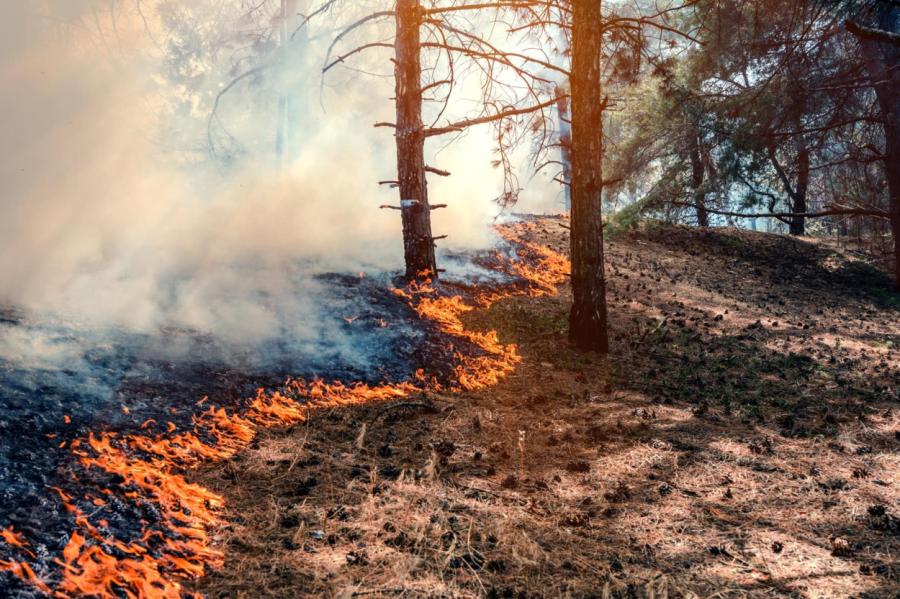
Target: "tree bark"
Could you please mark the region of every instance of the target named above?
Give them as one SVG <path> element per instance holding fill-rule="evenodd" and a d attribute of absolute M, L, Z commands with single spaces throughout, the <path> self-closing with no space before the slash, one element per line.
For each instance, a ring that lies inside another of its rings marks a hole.
<path fill-rule="evenodd" d="M 600 66 L 602 38 L 601 0 L 572 0 L 572 72 L 571 76 L 572 116 L 572 180 L 571 247 L 573 304 L 570 316 L 569 331 L 570 340 L 581 350 L 609 353 L 602 219 L 602 119 L 604 104 L 601 95 L 601 70 Z"/>
<path fill-rule="evenodd" d="M 421 45 L 420 32 L 424 12 L 418 0 L 398 0 L 396 9 L 395 72 L 396 96 L 396 133 L 397 165 L 403 232 L 406 279 L 412 280 L 437 276 L 434 245 L 431 224 L 431 209 L 428 202 L 424 150 L 425 136 L 422 113 L 421 65 L 420 61 Z"/>
<path fill-rule="evenodd" d="M 777 157 L 777 151 L 774 145 L 768 147 L 768 152 L 770 161 L 782 183 L 785 192 L 788 198 L 792 216 L 785 218 L 778 218 L 789 225 L 789 234 L 796 236 L 803 235 L 805 231 L 806 211 L 806 197 L 808 189 L 810 169 L 809 162 L 809 151 L 801 137 L 797 143 L 798 147 L 797 158 L 797 176 L 796 185 L 792 180 L 792 174 L 784 169 Z M 770 203 L 770 211 L 774 206 L 775 200 L 774 197 Z"/>
<path fill-rule="evenodd" d="M 791 194 L 792 204 L 791 212 L 800 215 L 807 213 L 807 196 L 809 184 L 810 170 L 810 158 L 809 151 L 804 142 L 801 142 L 798 152 L 797 159 L 798 163 L 797 165 L 798 173 L 797 184 L 793 194 Z M 806 216 L 795 216 L 791 218 L 789 229 L 790 234 L 794 236 L 801 236 L 805 235 L 805 228 Z"/>
<path fill-rule="evenodd" d="M 703 228 L 707 228 L 709 224 L 708 212 L 705 205 L 705 195 L 703 188 L 705 170 L 700 151 L 699 131 L 692 129 L 690 143 L 690 156 L 692 172 L 692 187 L 694 194 L 694 201 L 696 208 L 696 214 L 698 225 Z"/>
<path fill-rule="evenodd" d="M 889 195 L 892 235 L 894 242 L 894 266 L 896 287 L 900 292 L 900 46 L 858 34 L 851 29 L 860 41 L 864 60 L 870 81 L 874 88 L 880 109 L 885 137 L 885 167 Z M 897 34 L 900 27 L 900 9 L 894 2 L 882 2 L 878 12 L 878 25 L 881 30 Z"/>
<path fill-rule="evenodd" d="M 558 89 L 557 107 L 559 122 L 559 130 L 560 160 L 562 164 L 562 179 L 564 183 L 564 197 L 565 213 L 571 213 L 571 173 L 572 169 L 571 152 L 571 120 L 568 96 Z"/>

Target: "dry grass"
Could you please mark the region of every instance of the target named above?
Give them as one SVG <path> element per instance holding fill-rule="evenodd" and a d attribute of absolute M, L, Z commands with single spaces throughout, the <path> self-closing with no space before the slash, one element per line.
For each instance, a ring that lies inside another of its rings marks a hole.
<path fill-rule="evenodd" d="M 467 318 L 472 328 L 498 330 L 504 341 L 518 343 L 525 360 L 516 374 L 492 390 L 467 395 L 422 397 L 386 410 L 383 405 L 319 414 L 301 428 L 267 433 L 236 460 L 200 473 L 204 483 L 227 496 L 231 525 L 217 536 L 228 557 L 225 568 L 201 581 L 199 589 L 212 597 L 393 596 L 500 597 L 892 597 L 900 595 L 900 414 L 898 410 L 900 311 L 897 296 L 884 291 L 886 276 L 827 247 L 749 233 L 661 229 L 618 239 L 610 246 L 610 290 L 614 356 L 607 361 L 570 351 L 564 339 L 567 298 L 512 298 Z M 544 243 L 562 244 L 561 230 L 550 220 L 537 234 Z"/>

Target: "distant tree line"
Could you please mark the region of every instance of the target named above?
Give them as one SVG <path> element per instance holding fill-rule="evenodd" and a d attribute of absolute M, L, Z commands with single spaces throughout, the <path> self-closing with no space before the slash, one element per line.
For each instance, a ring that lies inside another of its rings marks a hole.
<path fill-rule="evenodd" d="M 610 119 L 617 124 L 616 149 L 608 158 L 621 178 L 608 192 L 609 201 L 638 200 L 643 211 L 708 227 L 711 215 L 730 220 L 762 217 L 779 220 L 791 235 L 808 234 L 811 219 L 821 219 L 818 229 L 842 236 L 854 229 L 873 242 L 872 247 L 891 255 L 893 264 L 900 262 L 900 244 L 893 242 L 900 233 L 900 47 L 900 3 L 890 0 L 843 2 L 824 0 L 780 1 L 704 0 L 679 13 L 680 27 L 692 31 L 697 43 L 683 44 L 647 63 L 644 76 L 627 89 L 628 103 Z"/>

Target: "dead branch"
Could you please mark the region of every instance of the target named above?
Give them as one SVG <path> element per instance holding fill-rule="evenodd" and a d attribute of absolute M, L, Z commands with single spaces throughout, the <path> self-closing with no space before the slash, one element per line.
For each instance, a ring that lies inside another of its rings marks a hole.
<path fill-rule="evenodd" d="M 374 20 L 382 18 L 395 16 L 394 11 L 380 11 L 368 15 L 358 20 L 341 30 L 332 40 L 327 50 L 324 62 L 327 64 L 335 47 L 343 38 L 356 29 Z"/>
<path fill-rule="evenodd" d="M 327 72 L 332 68 L 337 65 L 344 62 L 348 58 L 356 54 L 371 48 L 379 47 L 388 48 L 393 48 L 393 45 L 385 42 L 373 42 L 358 47 L 345 54 L 340 56 L 330 63 L 323 67 L 322 72 L 323 74 Z"/>
<path fill-rule="evenodd" d="M 435 81 L 429 84 L 422 87 L 422 92 L 424 93 L 430 90 L 443 85 L 449 85 L 453 83 L 453 79 L 442 79 L 444 80 Z"/>
<path fill-rule="evenodd" d="M 515 58 L 526 62 L 535 64 L 568 77 L 569 71 L 552 63 L 527 55 L 513 52 L 501 51 L 495 49 L 487 52 L 459 46 L 452 46 L 427 42 L 422 44 L 422 47 L 436 48 L 456 52 L 471 57 L 497 61 L 512 67 L 511 58 Z M 449 30 L 465 37 L 471 37 L 474 41 L 476 37 L 451 27 Z M 531 73 L 526 72 L 533 80 L 551 83 L 550 81 Z M 482 40 L 478 40 L 487 47 L 492 47 Z M 428 21 L 431 23 L 440 26 L 437 21 Z"/>
<path fill-rule="evenodd" d="M 452 174 L 448 171 L 440 169 L 426 165 L 425 170 L 426 172 L 430 172 L 436 175 L 444 177 L 448 177 Z"/>
<path fill-rule="evenodd" d="M 552 106 L 556 103 L 557 99 L 554 98 L 545 102 L 535 105 L 523 108 L 505 110 L 495 114 L 477 118 L 469 119 L 465 119 L 440 128 L 425 129 L 425 136 L 428 137 L 454 132 L 458 132 L 472 126 L 494 122 L 508 118 L 536 112 Z"/>
<path fill-rule="evenodd" d="M 470 4 L 464 4 L 452 6 L 430 8 L 425 10 L 424 14 L 428 15 L 443 14 L 460 11 L 490 9 L 503 9 L 507 8 L 520 9 L 532 6 L 546 6 L 550 3 L 534 1 L 521 0 L 517 1 Z"/>
<path fill-rule="evenodd" d="M 293 39 L 297 32 L 309 23 L 311 19 L 326 11 L 339 1 L 337 0 L 328 0 L 308 15 L 304 15 L 300 24 L 291 35 L 291 39 Z"/>
<path fill-rule="evenodd" d="M 218 108 L 223 97 L 240 82 L 250 77 L 261 73 L 272 66 L 273 64 L 267 63 L 248 70 L 235 78 L 217 93 L 207 123 L 207 141 L 211 152 L 215 157 L 215 146 L 212 137 L 212 129 L 213 121 L 218 120 Z"/>
<path fill-rule="evenodd" d="M 896 45 L 900 45 L 900 34 L 885 30 L 867 27 L 850 20 L 845 21 L 845 29 L 858 38 Z"/>

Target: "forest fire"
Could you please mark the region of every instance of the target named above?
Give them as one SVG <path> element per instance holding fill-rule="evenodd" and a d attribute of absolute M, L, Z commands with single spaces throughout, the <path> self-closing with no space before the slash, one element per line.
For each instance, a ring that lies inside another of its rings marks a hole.
<path fill-rule="evenodd" d="M 0 166 L 0 585 L 1 597 L 178 598 L 188 596 L 590 596 L 900 596 L 897 552 L 900 265 L 900 3 L 760 1 L 460 0 L 35 0 L 2 3 L 0 68 L 5 146 Z"/>
<path fill-rule="evenodd" d="M 168 420 L 164 432 L 154 436 L 143 433 L 90 432 L 69 442 L 69 450 L 78 462 L 72 478 L 93 480 L 92 490 L 79 500 L 62 488 L 55 489 L 74 525 L 60 556 L 50 559 L 59 568 L 55 573 L 30 550 L 26 537 L 10 527 L 0 532 L 0 539 L 11 559 L 0 561 L 0 570 L 5 570 L 36 591 L 58 597 L 78 595 L 104 597 L 183 597 L 182 580 L 201 577 L 207 569 L 222 565 L 223 555 L 213 544 L 209 533 L 221 524 L 222 497 L 186 479 L 184 473 L 202 463 L 229 458 L 251 443 L 260 427 L 288 426 L 305 421 L 310 411 L 392 400 L 431 390 L 470 391 L 492 386 L 512 371 L 520 360 L 515 346 L 502 344 L 496 332 L 469 331 L 461 318 L 465 313 L 513 294 L 551 294 L 567 278 L 568 261 L 551 250 L 521 239 L 531 225 L 526 222 L 498 227 L 498 232 L 516 251 L 513 259 L 498 252 L 492 259 L 493 267 L 514 279 L 511 283 L 494 289 L 467 288 L 462 295 L 450 295 L 440 286 L 427 280 L 392 292 L 408 303 L 422 321 L 435 327 L 452 348 L 453 361 L 450 380 L 421 368 L 406 382 L 373 384 L 290 379 L 276 390 L 261 389 L 240 408 L 231 411 L 213 406 L 192 416 L 188 425 L 180 427 Z M 142 514 L 139 530 L 121 531 L 112 521 L 122 509 Z M 143 421 L 142 430 L 158 427 L 165 415 Z M 194 405 L 201 407 L 209 400 L 206 396 Z"/>

